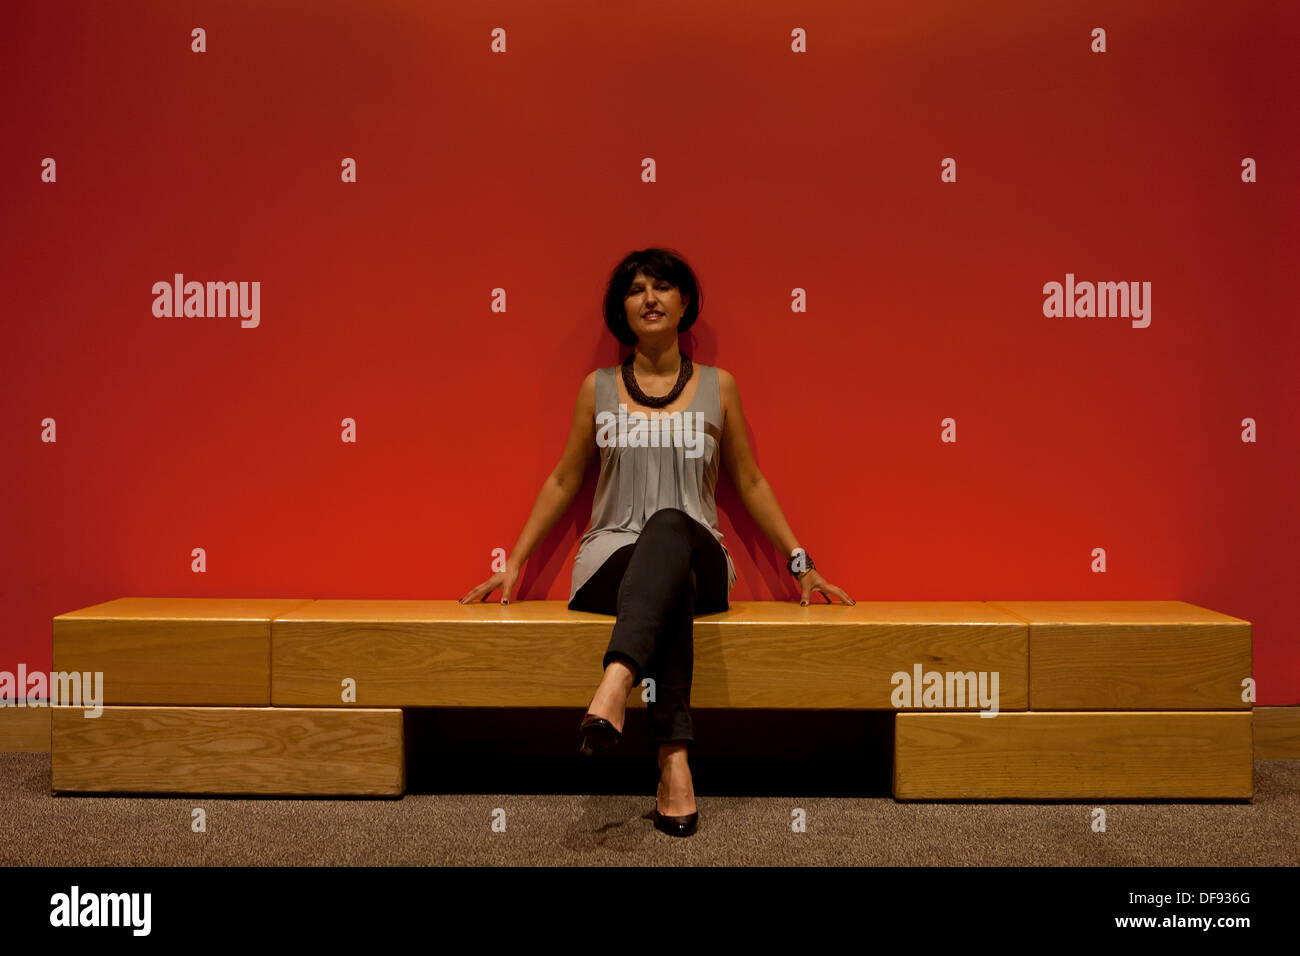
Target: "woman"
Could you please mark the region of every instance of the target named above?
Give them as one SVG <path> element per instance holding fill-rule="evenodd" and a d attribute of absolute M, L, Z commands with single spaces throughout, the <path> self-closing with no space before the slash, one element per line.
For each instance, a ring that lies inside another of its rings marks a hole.
<path fill-rule="evenodd" d="M 559 463 L 544 485 L 503 570 L 462 597 L 462 603 L 483 599 L 500 587 L 503 605 L 508 603 L 523 562 L 570 505 L 582 485 L 591 454 L 599 447 L 601 462 L 590 527 L 580 541 L 573 574 L 569 608 L 617 615 L 603 663 L 604 674 L 579 729 L 584 755 L 611 748 L 621 737 L 628 694 L 645 676 L 654 679 L 654 698 L 648 705 L 651 744 L 657 745 L 660 773 L 654 825 L 663 832 L 688 837 L 699 824 L 686 748 L 693 739 L 689 700 L 693 668 L 692 616 L 726 610 L 737 575 L 718 528 L 714 496 L 720 458 L 749 513 L 783 555 L 799 584 L 803 606 L 815 590 L 853 605 L 847 593 L 825 582 L 799 544 L 749 450 L 737 382 L 723 369 L 695 364 L 679 351 L 678 334 L 692 327 L 700 311 L 698 282 L 689 266 L 670 250 L 650 249 L 630 254 L 613 270 L 603 303 L 606 325 L 619 341 L 635 348 L 623 364 L 588 374 L 578 393 L 569 439 Z"/>

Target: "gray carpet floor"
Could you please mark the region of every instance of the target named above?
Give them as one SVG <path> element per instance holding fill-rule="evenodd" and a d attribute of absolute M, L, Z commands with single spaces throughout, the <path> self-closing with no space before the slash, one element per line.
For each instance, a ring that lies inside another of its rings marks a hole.
<path fill-rule="evenodd" d="M 1300 761 L 1260 761 L 1255 764 L 1256 797 L 1249 803 L 900 803 L 887 796 L 709 794 L 700 779 L 726 782 L 693 762 L 701 829 L 689 839 L 673 838 L 652 829 L 654 762 L 636 778 L 647 783 L 639 793 L 465 793 L 410 792 L 400 799 L 273 799 L 50 795 L 48 754 L 0 753 L 0 865 L 90 866 L 111 865 L 760 865 L 1300 865 Z M 191 830 L 192 810 L 199 806 L 206 812 L 206 833 Z M 1106 832 L 1091 830 L 1093 806 L 1106 809 Z M 794 810 L 805 811 L 807 832 L 792 832 Z M 504 810 L 505 830 L 495 833 L 491 822 Z M 457 779 L 474 784 L 462 767 Z"/>

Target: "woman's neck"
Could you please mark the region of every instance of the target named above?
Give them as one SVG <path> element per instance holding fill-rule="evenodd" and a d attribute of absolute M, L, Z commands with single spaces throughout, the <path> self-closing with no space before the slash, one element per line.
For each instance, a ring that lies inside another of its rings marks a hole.
<path fill-rule="evenodd" d="M 671 340 L 663 344 L 639 342 L 633 354 L 633 369 L 649 376 L 669 376 L 677 373 L 680 368 L 681 356 L 676 335 Z"/>

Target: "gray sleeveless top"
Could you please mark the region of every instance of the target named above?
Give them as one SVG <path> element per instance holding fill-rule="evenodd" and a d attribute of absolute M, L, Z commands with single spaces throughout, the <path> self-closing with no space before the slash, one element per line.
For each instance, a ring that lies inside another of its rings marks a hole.
<path fill-rule="evenodd" d="M 679 508 L 711 531 L 721 546 L 714 495 L 719 468 L 722 419 L 717 368 L 696 363 L 699 379 L 694 399 L 686 409 L 651 421 L 644 412 L 625 411 L 620 415 L 617 376 L 621 375 L 620 365 L 599 369 L 594 382 L 597 438 L 602 460 L 593 502 L 591 525 L 581 538 L 573 570 L 570 600 L 611 554 L 636 541 L 647 519 L 663 508 Z M 728 570 L 728 595 L 736 582 L 735 565 L 724 544 Z"/>

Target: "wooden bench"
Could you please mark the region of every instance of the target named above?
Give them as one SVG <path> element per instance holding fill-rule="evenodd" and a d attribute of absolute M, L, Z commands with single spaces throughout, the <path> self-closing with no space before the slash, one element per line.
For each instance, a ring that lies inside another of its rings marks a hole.
<path fill-rule="evenodd" d="M 893 792 L 899 799 L 1184 797 L 1242 799 L 1252 796 L 1251 704 L 1242 699 L 1242 681 L 1251 675 L 1250 622 L 1175 602 L 867 602 L 801 607 L 793 602 L 735 602 L 727 612 L 696 617 L 692 707 L 896 710 Z M 52 708 L 51 785 L 55 792 L 401 795 L 405 784 L 402 709 L 420 707 L 586 707 L 596 686 L 614 618 L 566 609 L 565 602 L 347 601 L 124 598 L 54 617 L 53 671 L 103 672 L 103 715 L 87 719 L 79 707 Z M 952 695 L 996 673 L 997 717 L 974 694 Z M 645 706 L 634 692 L 628 706 Z"/>

